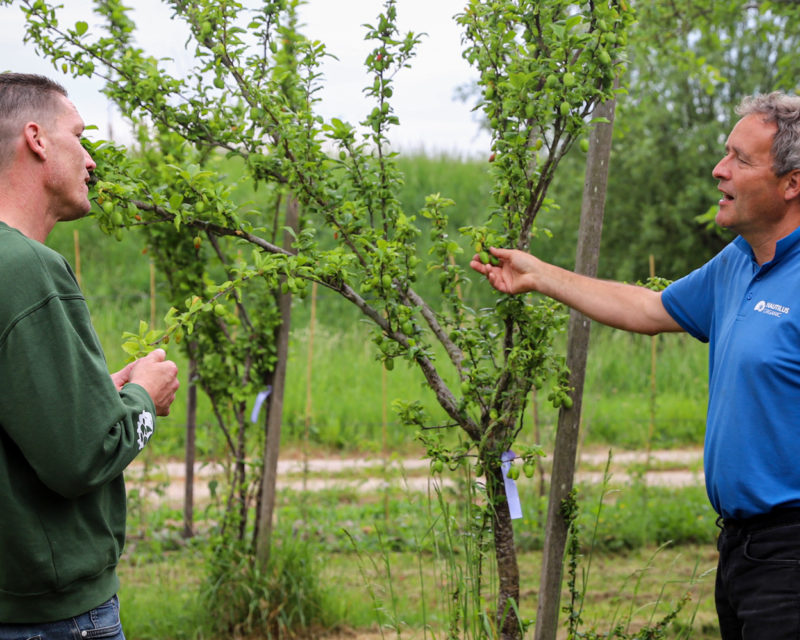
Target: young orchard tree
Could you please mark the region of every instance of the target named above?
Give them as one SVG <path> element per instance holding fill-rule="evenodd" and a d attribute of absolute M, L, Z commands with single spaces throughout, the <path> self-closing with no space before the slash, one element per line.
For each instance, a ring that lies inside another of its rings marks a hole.
<path fill-rule="evenodd" d="M 215 283 L 230 281 L 243 266 L 241 245 L 234 236 L 228 238 L 198 229 L 194 234 L 185 233 L 178 220 L 174 225 L 144 223 L 141 213 L 133 213 L 134 219 L 143 226 L 149 254 L 166 279 L 168 303 L 202 311 L 190 320 L 190 338 L 180 343 L 193 366 L 191 384 L 197 384 L 209 398 L 216 423 L 223 434 L 232 462 L 228 476 L 229 491 L 222 527 L 222 546 L 241 546 L 249 529 L 257 546 L 268 551 L 271 527 L 259 527 L 264 522 L 271 524 L 275 487 L 262 487 L 263 466 L 248 464 L 255 457 L 253 446 L 271 438 L 254 436 L 248 407 L 259 394 L 268 394 L 267 424 L 278 430 L 283 384 L 277 365 L 290 325 L 282 299 L 290 296 L 260 279 L 252 279 L 246 288 L 235 289 Z M 162 190 L 172 207 L 179 207 L 186 197 L 196 213 L 232 199 L 237 180 L 221 180 L 226 162 L 212 145 L 193 145 L 167 127 L 134 119 L 139 135 L 136 168 L 138 199 L 132 199 L 136 192 L 128 192 L 130 211 L 152 211 L 155 190 Z M 283 226 L 297 227 L 291 215 L 283 216 L 284 208 L 296 209 L 280 185 L 270 184 L 261 192 L 258 203 L 247 215 L 265 228 L 262 236 L 277 244 Z M 126 165 L 126 158 L 118 151 L 100 146 L 92 153 L 104 159 L 94 177 L 101 179 L 97 200 L 108 217 L 100 223 L 118 236 L 121 232 L 122 214 L 101 183 L 127 182 L 117 167 Z M 296 67 L 290 31 L 285 34 L 272 73 L 281 75 L 283 87 L 293 86 L 286 82 Z M 141 329 L 139 337 L 131 333 L 123 348 L 135 356 L 149 349 L 157 334 Z M 111 25 L 117 45 L 131 46 L 131 31 Z M 292 6 L 286 10 L 286 19 L 292 23 L 296 18 Z M 248 520 L 254 516 L 254 527 Z"/>
<path fill-rule="evenodd" d="M 234 202 L 219 181 L 195 165 L 184 166 L 177 158 L 172 173 L 151 184 L 136 155 L 104 172 L 94 190 L 116 204 L 111 214 L 97 213 L 102 225 L 117 227 L 168 225 L 185 234 L 232 239 L 239 243 L 243 258 L 213 290 L 238 299 L 256 281 L 300 293 L 311 280 L 351 302 L 372 323 L 378 356 L 390 370 L 398 359 L 411 363 L 434 393 L 445 418 L 427 415 L 419 403 L 399 407 L 403 422 L 420 430 L 436 469 L 467 464 L 482 474 L 486 498 L 484 531 L 492 535 L 497 567 L 496 635 L 519 639 L 524 630 L 518 614 L 519 577 L 502 461 L 510 458 L 512 479 L 540 453 L 538 446 L 517 443 L 530 390 L 549 381 L 554 406 L 572 405 L 565 360 L 552 350 L 553 334 L 562 326 L 561 310 L 551 302 L 501 296 L 494 306 L 474 311 L 457 295 L 468 257 L 493 245 L 526 248 L 536 233 L 535 216 L 551 204 L 546 193 L 563 154 L 586 135 L 596 105 L 612 96 L 620 53 L 632 15 L 624 0 L 585 2 L 516 0 L 470 1 L 456 18 L 464 33 L 464 57 L 479 71 L 483 109 L 493 131 L 492 149 L 487 151 L 494 180 L 493 209 L 456 239 L 448 235 L 448 198 L 431 194 L 420 212 L 403 211 L 396 196 L 402 179 L 386 134 L 399 123 L 391 103 L 395 75 L 410 65 L 419 36 L 397 33 L 395 1 L 387 0 L 382 14 L 365 30 L 373 48 L 364 63 L 370 79 L 365 91 L 375 105 L 358 126 L 335 119 L 325 122 L 315 111 L 323 44 L 300 37 L 291 18 L 296 1 L 262 1 L 255 8 L 230 0 L 170 1 L 174 17 L 188 28 L 196 66 L 179 78 L 167 72 L 161 61 L 147 55 L 129 39 L 134 26 L 124 6 L 115 0 L 95 1 L 94 10 L 106 19 L 105 33 L 94 34 L 83 21 L 68 27 L 56 22 L 56 10 L 44 0 L 16 0 L 27 13 L 27 36 L 55 63 L 74 75 L 98 75 L 105 80 L 105 92 L 129 119 L 178 136 L 194 149 L 221 152 L 241 159 L 251 181 L 292 195 L 301 207 L 302 221 L 290 251 L 277 246 L 261 219 Z M 166 335 L 187 340 L 198 315 L 214 306 L 206 288 L 169 314 Z M 425 300 L 418 291 L 418 279 L 437 276 L 440 294 Z M 274 73 L 285 66 L 281 44 L 292 41 L 295 65 L 290 73 Z M 417 242 L 424 227 L 434 243 L 429 256 L 418 255 Z M 443 427 L 460 432 L 460 446 L 445 446 Z"/>
<path fill-rule="evenodd" d="M 242 543 L 249 529 L 258 540 L 259 531 L 250 526 L 249 519 L 260 512 L 260 476 L 248 461 L 258 457 L 253 445 L 263 444 L 263 437 L 254 436 L 250 408 L 259 393 L 271 393 L 280 386 L 275 381 L 277 333 L 281 328 L 278 300 L 279 292 L 260 279 L 250 282 L 248 286 L 234 290 L 218 284 L 235 278 L 240 269 L 247 267 L 237 242 L 198 230 L 193 235 L 171 225 L 153 224 L 144 227 L 149 254 L 167 282 L 167 301 L 174 307 L 186 305 L 208 309 L 194 316 L 192 328 L 180 345 L 194 365 L 194 380 L 189 381 L 201 388 L 210 401 L 215 422 L 223 435 L 232 464 L 228 474 L 229 492 L 224 512 L 223 539 Z M 175 184 L 175 172 L 180 174 L 184 169 L 174 164 L 176 156 L 186 163 L 204 167 L 206 173 L 215 178 L 221 173 L 214 170 L 215 153 L 206 159 L 193 148 L 168 136 L 162 136 L 150 147 L 141 151 L 139 166 L 147 169 L 146 184 Z M 260 212 L 266 221 L 270 212 L 280 220 L 280 199 L 274 194 L 263 193 L 264 203 L 274 210 Z M 152 339 L 145 334 L 144 343 L 136 336 L 123 346 L 135 354 L 145 350 Z M 230 189 L 230 184 L 221 182 L 222 189 Z M 137 200 L 145 208 L 146 200 Z M 228 525 L 233 529 L 226 535 Z"/>

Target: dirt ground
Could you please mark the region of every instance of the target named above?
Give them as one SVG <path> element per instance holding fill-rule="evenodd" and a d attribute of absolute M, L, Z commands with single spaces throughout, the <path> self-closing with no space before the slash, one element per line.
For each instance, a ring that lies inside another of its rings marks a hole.
<path fill-rule="evenodd" d="M 428 460 L 411 458 L 385 460 L 379 457 L 361 458 L 327 457 L 323 458 L 279 460 L 277 489 L 315 491 L 333 488 L 357 490 L 366 493 L 378 491 L 389 482 L 410 490 L 427 491 L 431 480 Z M 703 485 L 702 449 L 680 449 L 674 450 L 652 451 L 649 455 L 643 451 L 625 451 L 613 453 L 610 469 L 612 484 L 627 484 L 634 473 L 644 473 L 649 485 L 674 487 Z M 154 502 L 166 502 L 177 506 L 182 504 L 185 490 L 186 468 L 182 462 L 167 462 L 145 467 L 144 463 L 134 462 L 125 473 L 130 483 L 139 483 L 145 477 L 146 496 Z M 577 467 L 576 482 L 600 483 L 603 479 L 609 451 L 582 452 Z M 212 479 L 224 477 L 225 470 L 219 463 L 197 463 L 194 470 L 194 500 L 202 501 L 209 497 L 209 483 Z M 453 481 L 443 474 L 439 482 L 446 484 Z M 543 462 L 547 469 L 547 458 Z"/>

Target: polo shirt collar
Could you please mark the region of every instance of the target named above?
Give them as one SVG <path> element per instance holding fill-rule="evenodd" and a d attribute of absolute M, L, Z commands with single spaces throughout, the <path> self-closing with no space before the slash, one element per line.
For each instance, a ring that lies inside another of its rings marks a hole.
<path fill-rule="evenodd" d="M 761 266 L 772 265 L 780 261 L 786 256 L 800 251 L 800 226 L 791 233 L 778 241 L 773 259 Z M 733 241 L 735 245 L 741 252 L 750 257 L 751 261 L 755 264 L 755 257 L 751 247 L 743 237 L 737 236 Z"/>

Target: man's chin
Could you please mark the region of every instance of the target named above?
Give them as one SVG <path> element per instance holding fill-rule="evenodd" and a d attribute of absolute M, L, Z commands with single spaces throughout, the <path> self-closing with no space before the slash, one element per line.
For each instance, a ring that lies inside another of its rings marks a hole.
<path fill-rule="evenodd" d="M 86 206 L 81 207 L 64 213 L 58 220 L 62 222 L 75 221 L 81 219 L 85 217 L 90 213 L 91 209 L 91 205 L 87 202 Z"/>
<path fill-rule="evenodd" d="M 720 227 L 724 229 L 729 230 L 731 226 L 731 221 L 726 219 L 726 217 L 721 208 L 717 213 L 714 220 L 715 224 Z"/>

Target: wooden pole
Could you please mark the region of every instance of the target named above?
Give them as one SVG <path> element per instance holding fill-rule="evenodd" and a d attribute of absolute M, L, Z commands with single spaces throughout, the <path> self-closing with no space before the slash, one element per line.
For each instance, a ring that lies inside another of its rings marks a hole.
<path fill-rule="evenodd" d="M 389 481 L 388 447 L 387 443 L 388 437 L 387 386 L 387 372 L 386 367 L 382 364 L 382 378 L 382 447 L 384 486 L 384 519 L 388 524 L 389 516 Z"/>
<path fill-rule="evenodd" d="M 570 314 L 568 329 L 567 368 L 571 372 L 569 383 L 572 388 L 573 405 L 571 409 L 561 407 L 556 434 L 541 573 L 540 594 L 534 640 L 556 640 L 558 627 L 564 555 L 569 525 L 560 508 L 573 489 L 582 402 L 582 397 L 591 322 L 587 317 L 573 310 Z M 595 117 L 605 118 L 607 122 L 595 125 L 591 133 L 587 161 L 575 271 L 590 276 L 596 276 L 605 199 L 616 100 L 612 99 L 597 106 Z"/>
<path fill-rule="evenodd" d="M 182 537 L 187 539 L 194 536 L 193 513 L 193 502 L 194 466 L 196 458 L 196 435 L 197 413 L 197 388 L 196 384 L 197 372 L 197 360 L 190 356 L 187 395 L 186 441 L 185 446 L 185 477 L 184 500 L 184 525 Z M 191 353 L 195 349 L 190 349 Z"/>
<path fill-rule="evenodd" d="M 279 294 L 278 300 L 281 322 L 276 332 L 276 364 L 272 379 L 272 390 L 267 410 L 266 425 L 266 439 L 264 452 L 261 488 L 261 500 L 257 517 L 256 555 L 258 567 L 265 570 L 269 562 L 274 513 L 276 504 L 277 469 L 279 452 L 288 351 L 288 341 L 291 323 L 291 292 Z M 299 206 L 297 200 L 290 196 L 287 203 L 285 223 L 284 246 L 290 247 L 295 237 L 289 230 L 296 232 L 299 226 Z"/>
<path fill-rule="evenodd" d="M 650 339 L 651 351 L 650 393 L 650 415 L 649 428 L 646 448 L 645 471 L 645 484 L 646 482 L 646 473 L 649 468 L 652 448 L 652 442 L 654 435 L 655 427 L 656 405 L 656 381 L 657 359 L 657 336 L 653 335 Z M 654 255 L 650 254 L 649 259 L 650 277 L 655 278 L 655 262 Z"/>
<path fill-rule="evenodd" d="M 306 491 L 307 487 L 307 480 L 309 472 L 308 459 L 308 454 L 310 434 L 310 425 L 312 417 L 312 400 L 313 396 L 312 391 L 313 355 L 316 314 L 317 290 L 318 284 L 315 280 L 312 285 L 311 300 L 311 307 L 309 327 L 308 349 L 307 362 L 307 381 L 305 415 L 304 445 L 303 490 Z"/>
<path fill-rule="evenodd" d="M 155 272 L 155 266 L 153 261 L 150 261 L 150 325 L 151 329 L 155 327 L 156 321 L 156 295 Z"/>

